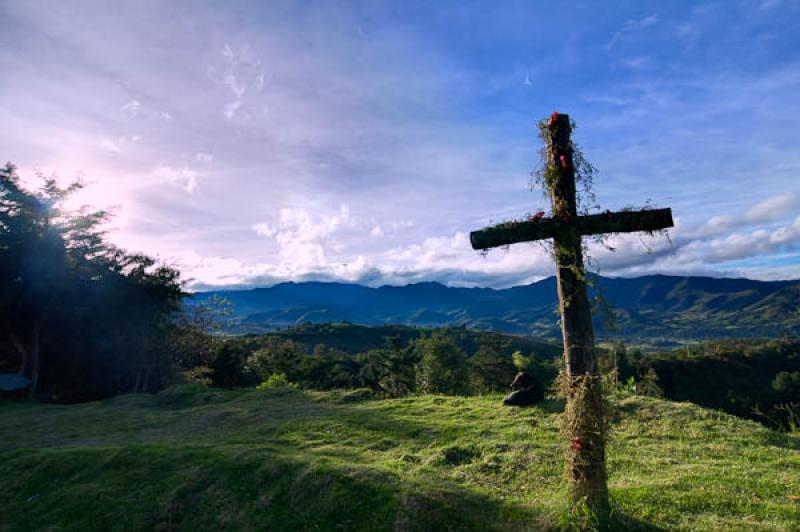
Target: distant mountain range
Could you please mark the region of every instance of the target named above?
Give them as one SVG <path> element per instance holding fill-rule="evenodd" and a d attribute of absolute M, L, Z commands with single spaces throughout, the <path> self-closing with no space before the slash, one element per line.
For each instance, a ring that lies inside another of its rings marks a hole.
<path fill-rule="evenodd" d="M 455 288 L 432 282 L 374 288 L 353 284 L 311 282 L 279 284 L 268 288 L 234 291 L 203 292 L 195 294 L 194 301 L 203 302 L 216 295 L 226 298 L 232 302 L 234 321 L 228 333 L 262 333 L 303 323 L 346 322 L 368 325 L 400 324 L 419 326 L 456 326 L 541 337 L 558 337 L 555 278 L 551 277 L 529 285 L 497 290 L 485 288 Z M 634 278 L 616 278 L 596 277 L 590 294 L 593 299 L 600 295 L 600 303 L 595 305 L 594 316 L 598 337 L 611 336 L 663 342 L 733 337 L 800 335 L 800 281 L 779 281 L 769 282 L 741 279 L 653 275 Z M 616 332 L 608 325 L 606 306 L 613 311 Z"/>

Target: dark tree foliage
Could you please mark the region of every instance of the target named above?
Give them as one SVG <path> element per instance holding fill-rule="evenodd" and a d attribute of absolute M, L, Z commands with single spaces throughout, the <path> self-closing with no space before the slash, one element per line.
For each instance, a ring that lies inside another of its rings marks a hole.
<path fill-rule="evenodd" d="M 800 411 L 800 340 L 789 338 L 768 340 L 726 340 L 685 347 L 666 353 L 655 353 L 644 355 L 638 351 L 627 351 L 623 347 L 616 351 L 621 380 L 633 377 L 639 382 L 656 379 L 665 398 L 678 401 L 690 401 L 705 407 L 719 409 L 738 416 L 754 419 L 774 426 L 787 422 L 787 406 L 794 411 Z M 613 360 L 613 354 L 606 354 L 606 366 Z"/>
<path fill-rule="evenodd" d="M 317 324 L 310 328 L 304 325 L 271 334 L 218 338 L 217 348 L 210 352 L 209 358 L 195 363 L 215 370 L 211 378 L 214 385 L 234 388 L 253 385 L 273 379 L 284 380 L 306 389 L 367 388 L 377 397 L 399 397 L 415 393 L 473 394 L 506 391 L 517 372 L 512 356 L 523 343 L 520 338 L 459 328 L 419 329 L 413 334 L 397 334 L 396 326 L 366 328 L 347 324 Z M 556 363 L 550 352 L 536 353 L 526 349 L 526 360 L 548 383 L 556 374 Z M 345 350 L 349 330 L 354 331 L 354 342 L 361 350 Z M 221 367 L 229 378 L 222 378 Z"/>
<path fill-rule="evenodd" d="M 469 359 L 468 366 L 470 387 L 473 393 L 488 393 L 503 390 L 507 390 L 510 384 L 509 375 L 513 376 L 517 371 L 512 358 L 513 351 L 506 345 L 493 339 L 489 339 L 479 345 L 474 355 Z"/>
<path fill-rule="evenodd" d="M 171 379 L 175 366 L 168 346 L 175 332 L 173 316 L 179 312 L 183 296 L 178 271 L 158 264 L 146 255 L 128 253 L 106 242 L 102 228 L 108 217 L 107 211 L 67 211 L 64 207 L 65 198 L 82 187 L 79 182 L 61 189 L 55 179 L 42 176 L 44 185 L 33 193 L 23 187 L 13 165 L 9 164 L 0 170 L 0 346 L 0 372 L 17 371 L 32 378 L 31 396 L 53 401 L 82 401 L 133 391 L 157 390 Z"/>
<path fill-rule="evenodd" d="M 779 394 L 787 400 L 793 400 L 800 401 L 800 371 L 795 371 L 791 372 L 787 371 L 778 372 L 772 382 L 772 388 Z"/>
<path fill-rule="evenodd" d="M 245 370 L 245 363 L 248 353 L 244 350 L 240 344 L 227 342 L 221 343 L 213 353 L 214 355 L 207 367 L 211 370 L 211 379 L 214 386 L 226 388 L 234 388 L 238 386 L 250 384 L 257 384 L 258 380 L 250 373 Z"/>
<path fill-rule="evenodd" d="M 267 336 L 260 341 L 246 342 L 245 347 L 250 353 L 246 360 L 245 365 L 246 370 L 256 376 L 259 381 L 264 381 L 274 374 L 284 374 L 290 382 L 298 383 L 303 381 L 307 378 L 301 368 L 305 355 L 303 347 L 293 341 L 276 336 Z M 226 344 L 238 343 L 237 339 L 226 340 Z"/>
<path fill-rule="evenodd" d="M 380 381 L 381 391 L 392 397 L 398 397 L 412 393 L 415 389 L 415 367 L 419 360 L 418 352 L 410 345 L 404 348 L 401 336 L 392 336 L 387 339 L 387 347 L 382 351 L 385 355 L 384 373 Z"/>
<path fill-rule="evenodd" d="M 402 348 L 399 336 L 388 339 L 386 348 L 370 350 L 357 356 L 356 361 L 360 364 L 358 376 L 358 384 L 362 387 L 369 388 L 386 397 L 398 397 L 410 394 L 415 391 L 415 367 L 420 359 L 419 353 L 410 345 Z"/>
<path fill-rule="evenodd" d="M 442 334 L 435 334 L 431 336 L 415 340 L 414 349 L 419 355 L 420 360 L 417 367 L 417 388 L 419 392 L 441 394 L 464 395 L 469 392 L 467 362 L 465 354 L 458 347 L 452 339 Z"/>

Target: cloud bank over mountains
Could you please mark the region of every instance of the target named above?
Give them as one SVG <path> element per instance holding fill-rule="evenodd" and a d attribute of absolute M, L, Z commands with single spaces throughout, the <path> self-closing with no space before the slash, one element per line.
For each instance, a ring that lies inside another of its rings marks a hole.
<path fill-rule="evenodd" d="M 640 6 L 532 6 L 527 1 L 488 7 L 462 3 L 311 3 L 238 1 L 221 4 L 118 2 L 112 11 L 90 1 L 5 3 L 0 6 L 0 66 L 8 74 L 0 85 L 1 155 L 19 165 L 23 176 L 33 184 L 35 171 L 56 172 L 66 181 L 79 174 L 90 184 L 73 203 L 116 208 L 111 240 L 129 249 L 150 253 L 181 268 L 196 288 L 266 284 L 289 280 L 336 280 L 378 285 L 434 280 L 457 286 L 507 286 L 531 282 L 554 272 L 547 249 L 531 243 L 481 256 L 469 247 L 468 231 L 548 207 L 540 191 L 528 192 L 529 172 L 539 164 L 536 120 L 556 110 L 570 113 L 579 123 L 574 137 L 599 172 L 594 183 L 602 209 L 651 204 L 672 207 L 677 224 L 669 239 L 624 234 L 606 242 L 617 251 L 589 243 L 596 268 L 607 276 L 661 273 L 742 276 L 763 279 L 800 278 L 800 37 L 791 22 L 800 16 L 796 3 L 744 1 L 729 5 L 710 3 Z M 572 22 L 566 27 L 548 23 L 568 13 Z"/>
<path fill-rule="evenodd" d="M 468 233 L 459 231 L 451 235 L 425 238 L 422 242 L 392 247 L 373 257 L 355 253 L 340 243 L 375 236 L 370 229 L 373 222 L 356 218 L 343 204 L 335 214 L 316 216 L 302 209 L 282 209 L 274 222 L 253 224 L 252 230 L 272 246 L 277 247 L 279 260 L 273 263 L 249 265 L 221 258 L 195 257 L 197 262 L 190 267 L 204 270 L 200 278 L 208 280 L 198 287 L 269 285 L 287 280 L 302 281 L 314 280 L 347 281 L 374 286 L 435 280 L 453 286 L 484 286 L 505 287 L 529 283 L 554 274 L 553 261 L 547 244 L 521 244 L 509 249 L 499 249 L 483 255 L 471 249 Z M 800 195 L 782 194 L 757 203 L 738 219 L 723 222 L 713 219 L 700 226 L 685 228 L 680 219 L 668 235 L 614 235 L 601 242 L 587 242 L 587 254 L 592 268 L 611 276 L 634 276 L 658 273 L 678 275 L 747 276 L 769 279 L 796 278 L 791 268 L 773 267 L 754 276 L 755 268 L 723 269 L 718 266 L 772 253 L 792 255 L 779 251 L 800 241 L 800 215 L 788 224 L 773 224 L 770 229 L 756 228 L 760 222 L 783 218 L 785 214 L 798 212 Z M 392 231 L 400 231 L 405 224 L 390 225 Z"/>

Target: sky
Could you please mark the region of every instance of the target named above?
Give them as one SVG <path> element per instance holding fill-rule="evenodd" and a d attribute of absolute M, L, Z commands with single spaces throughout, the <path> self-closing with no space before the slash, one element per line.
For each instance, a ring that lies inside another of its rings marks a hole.
<path fill-rule="evenodd" d="M 555 273 L 547 247 L 528 242 L 482 255 L 470 248 L 469 231 L 549 208 L 541 190 L 530 190 L 531 173 L 541 164 L 536 122 L 556 111 L 569 114 L 578 123 L 573 138 L 597 170 L 593 187 L 602 210 L 649 206 L 672 208 L 676 224 L 667 238 L 633 234 L 610 237 L 607 248 L 590 242 L 591 268 L 605 275 L 628 277 L 655 273 L 800 280 L 800 0 L 514 2 L 168 1 L 0 0 L 0 158 L 15 163 L 26 183 L 36 187 L 38 172 L 88 184 L 70 203 L 112 209 L 109 239 L 126 250 L 147 253 L 181 270 L 191 289 L 240 288 L 306 280 L 355 282 L 372 286 L 437 281 L 453 286 L 505 287 L 530 283 Z"/>

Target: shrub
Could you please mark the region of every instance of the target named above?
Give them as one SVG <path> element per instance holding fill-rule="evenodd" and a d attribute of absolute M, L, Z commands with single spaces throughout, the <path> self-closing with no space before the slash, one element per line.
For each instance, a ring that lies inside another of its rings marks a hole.
<path fill-rule="evenodd" d="M 533 365 L 534 361 L 532 357 L 522 355 L 521 351 L 517 350 L 512 353 L 512 360 L 514 365 L 518 371 L 529 371 Z"/>
<path fill-rule="evenodd" d="M 212 377 L 214 373 L 214 370 L 206 366 L 195 366 L 183 372 L 183 376 L 186 383 L 197 384 L 207 387 L 211 386 L 212 382 Z"/>
<path fill-rule="evenodd" d="M 771 384 L 773 389 L 779 393 L 791 397 L 796 397 L 800 396 L 800 372 L 794 372 L 782 371 L 777 373 Z"/>
<path fill-rule="evenodd" d="M 642 377 L 636 386 L 636 392 L 638 395 L 654 397 L 663 397 L 663 391 L 658 384 L 659 379 L 657 373 L 653 368 L 649 368 L 647 372 Z"/>
<path fill-rule="evenodd" d="M 287 388 L 296 389 L 300 387 L 295 383 L 290 382 L 284 373 L 273 373 L 255 388 L 259 390 L 264 390 L 282 388 Z"/>

